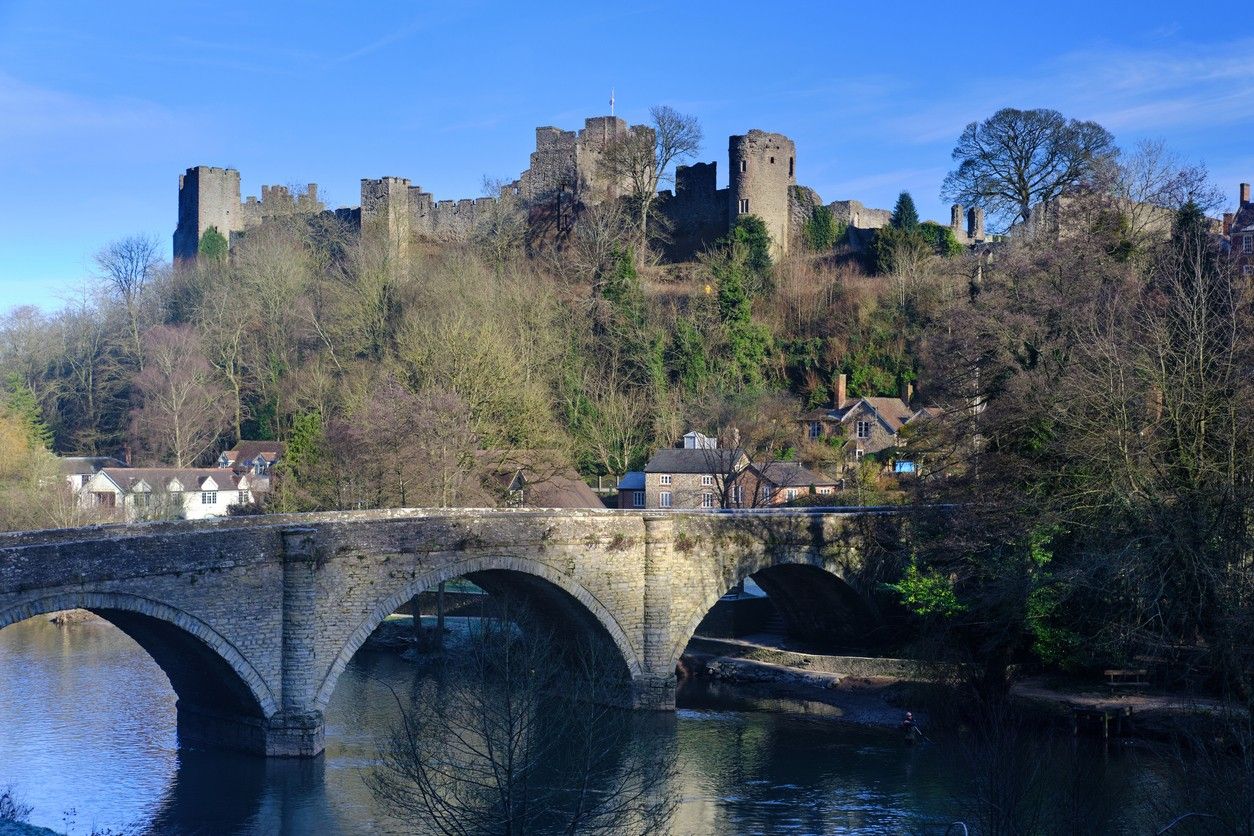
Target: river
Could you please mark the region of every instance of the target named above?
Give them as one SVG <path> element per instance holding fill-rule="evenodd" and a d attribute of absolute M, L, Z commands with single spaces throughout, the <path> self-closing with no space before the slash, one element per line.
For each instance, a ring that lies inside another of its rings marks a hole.
<path fill-rule="evenodd" d="M 401 686 L 422 675 L 417 666 L 387 652 L 360 651 L 340 679 L 328 712 L 325 756 L 310 762 L 276 761 L 211 752 L 179 752 L 175 743 L 175 696 L 161 670 L 132 640 L 99 619 L 59 627 L 41 616 L 0 630 L 0 790 L 9 785 L 32 810 L 30 822 L 74 834 L 88 834 L 93 827 L 156 834 L 363 834 L 408 832 L 374 801 L 362 778 L 374 762 L 379 741 L 396 714 L 386 683 Z M 671 826 L 676 834 L 867 834 L 940 833 L 967 810 L 973 784 L 953 743 L 905 747 L 896 734 L 841 724 L 831 706 L 796 700 L 762 700 L 737 688 L 693 681 L 680 689 L 677 715 L 658 719 L 660 734 L 673 738 L 678 760 L 678 808 Z M 1100 766 L 1099 780 L 1116 795 L 1145 781 L 1147 767 L 1137 758 L 1082 745 L 1067 756 Z"/>

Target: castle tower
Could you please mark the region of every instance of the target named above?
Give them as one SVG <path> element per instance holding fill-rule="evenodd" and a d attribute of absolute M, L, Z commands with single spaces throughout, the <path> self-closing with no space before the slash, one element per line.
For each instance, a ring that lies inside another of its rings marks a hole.
<path fill-rule="evenodd" d="M 196 260 L 202 235 L 213 226 L 229 243 L 232 234 L 244 230 L 240 196 L 240 173 L 235 169 L 204 166 L 188 168 L 179 178 L 179 202 L 178 223 L 173 240 L 173 254 L 176 261 Z"/>
<path fill-rule="evenodd" d="M 795 183 L 795 143 L 786 136 L 754 129 L 743 135 L 734 135 L 729 138 L 730 181 L 729 186 L 729 226 L 733 226 L 741 215 L 753 214 L 763 220 L 772 240 L 771 255 L 776 258 L 787 252 L 790 238 L 790 192 Z"/>
<path fill-rule="evenodd" d="M 361 183 L 361 231 L 363 236 L 380 236 L 388 242 L 391 253 L 402 260 L 408 257 L 411 215 L 409 203 L 410 181 L 406 178 L 384 177 L 377 179 L 362 178 Z"/>

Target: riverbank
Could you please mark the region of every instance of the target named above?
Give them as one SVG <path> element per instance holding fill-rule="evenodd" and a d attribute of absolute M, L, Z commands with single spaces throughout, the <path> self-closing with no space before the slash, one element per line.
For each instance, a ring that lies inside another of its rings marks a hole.
<path fill-rule="evenodd" d="M 913 660 L 804 653 L 771 643 L 771 636 L 754 636 L 738 639 L 695 637 L 681 659 L 681 674 L 753 687 L 798 698 L 819 701 L 841 709 L 843 722 L 876 727 L 897 727 L 906 709 L 914 712 L 920 725 L 928 725 L 927 712 L 919 707 L 919 690 L 936 685 L 956 672 L 951 669 Z M 1227 709 L 1217 700 L 1167 694 L 1146 688 L 1116 693 L 1101 683 L 1045 675 L 1027 677 L 1011 685 L 1010 699 L 1041 723 L 1070 728 L 1075 712 L 1106 712 L 1131 718 L 1125 729 L 1128 736 L 1162 740 L 1185 726 L 1216 719 Z"/>

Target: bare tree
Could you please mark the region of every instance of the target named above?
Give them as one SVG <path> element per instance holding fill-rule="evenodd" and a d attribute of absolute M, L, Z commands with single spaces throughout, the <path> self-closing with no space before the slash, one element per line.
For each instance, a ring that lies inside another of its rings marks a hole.
<path fill-rule="evenodd" d="M 565 637 L 531 616 L 523 606 L 506 598 L 498 611 L 504 618 L 483 618 L 460 653 L 444 657 L 444 668 L 402 707 L 400 722 L 381 748 L 380 763 L 366 779 L 372 792 L 392 813 L 418 832 L 458 836 L 485 833 L 517 835 L 536 833 L 663 833 L 674 810 L 674 760 L 669 746 L 645 738 L 630 712 L 608 707 L 625 682 L 594 642 Z"/>
<path fill-rule="evenodd" d="M 476 216 L 476 225 L 472 240 L 478 250 L 499 271 L 511 257 L 521 252 L 526 240 L 527 228 L 527 214 L 517 184 L 496 178 L 485 177 L 483 183 L 483 194 L 493 199 L 483 212 Z"/>
<path fill-rule="evenodd" d="M 179 467 L 190 467 L 213 447 L 227 426 L 229 411 L 228 395 L 217 379 L 201 348 L 200 337 L 189 327 L 157 326 L 147 332 L 144 339 L 145 369 L 133 380 L 142 405 L 133 413 L 133 434 L 138 444 L 158 458 Z"/>
<path fill-rule="evenodd" d="M 328 434 L 337 460 L 354 462 L 342 475 L 340 507 L 447 507 L 461 505 L 481 498 L 476 489 L 475 456 L 476 438 L 470 428 L 468 408 L 458 396 L 442 392 L 413 393 L 389 377 L 371 388 L 369 399 L 347 419 L 332 426 Z"/>
<path fill-rule="evenodd" d="M 1004 108 L 982 122 L 967 125 L 952 153 L 958 167 L 947 175 L 942 188 L 942 198 L 983 207 L 990 220 L 1001 219 L 1007 228 L 1014 223 L 1028 221 L 1033 205 L 1052 201 L 1068 189 L 1093 177 L 1117 154 L 1112 135 L 1097 123 L 1066 118 L 1056 111 L 1047 109 L 1023 110 Z"/>
<path fill-rule="evenodd" d="M 636 215 L 642 245 L 648 241 L 650 212 L 657 199 L 659 187 L 673 178 L 673 166 L 682 160 L 692 157 L 700 150 L 703 136 L 699 121 L 694 116 L 682 114 L 668 106 L 655 106 L 650 109 L 651 121 L 648 127 L 640 126 L 611 139 L 606 148 L 602 160 L 602 173 L 613 181 L 625 184 Z"/>
<path fill-rule="evenodd" d="M 140 307 L 142 295 L 161 263 L 158 243 L 154 237 L 136 235 L 113 242 L 98 252 L 94 259 L 110 289 L 122 302 L 125 308 L 135 356 L 142 367 L 143 357 L 143 347 L 141 341 Z"/>

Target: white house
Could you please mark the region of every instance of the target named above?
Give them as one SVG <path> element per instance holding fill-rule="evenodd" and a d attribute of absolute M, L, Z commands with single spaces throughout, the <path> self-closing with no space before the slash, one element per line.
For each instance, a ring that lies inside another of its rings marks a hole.
<path fill-rule="evenodd" d="M 104 468 L 89 479 L 80 492 L 80 501 L 84 506 L 100 509 L 118 509 L 119 516 L 127 520 L 182 518 L 192 520 L 226 515 L 230 506 L 246 504 L 268 488 L 268 478 L 221 468 Z"/>
<path fill-rule="evenodd" d="M 125 463 L 113 457 L 99 456 L 60 457 L 60 470 L 72 492 L 76 493 L 97 473 L 105 467 L 121 468 L 125 467 Z"/>

